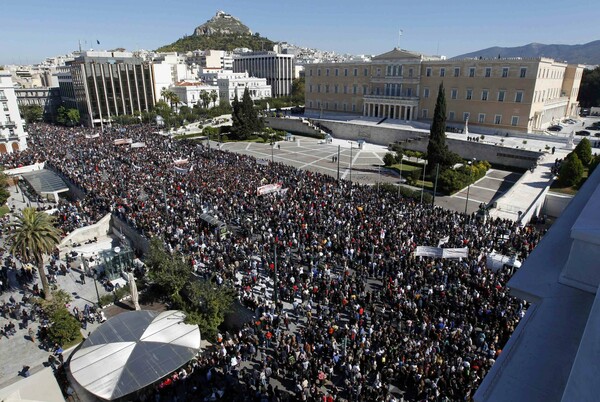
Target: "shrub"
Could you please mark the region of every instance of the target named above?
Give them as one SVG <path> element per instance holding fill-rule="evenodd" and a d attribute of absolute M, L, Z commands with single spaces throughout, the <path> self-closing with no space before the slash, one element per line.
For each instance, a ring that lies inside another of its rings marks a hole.
<path fill-rule="evenodd" d="M 479 161 L 471 165 L 465 165 L 456 169 L 446 169 L 440 173 L 438 181 L 438 187 L 443 194 L 451 194 L 466 187 L 476 181 L 485 176 L 486 172 L 490 169 L 491 165 L 486 161 Z"/>
<path fill-rule="evenodd" d="M 560 168 L 559 175 L 559 183 L 564 186 L 574 186 L 578 184 L 583 176 L 584 171 L 584 167 L 581 161 L 575 152 L 571 152 L 562 163 Z"/>
<path fill-rule="evenodd" d="M 382 183 L 380 187 L 381 191 L 386 191 L 393 194 L 399 194 L 404 198 L 410 198 L 415 200 L 420 201 L 421 197 L 421 190 L 414 190 L 407 187 L 401 186 L 399 187 L 389 183 Z M 426 191 L 423 195 L 423 203 L 432 203 L 432 195 Z"/>
<path fill-rule="evenodd" d="M 386 153 L 383 159 L 384 164 L 385 166 L 389 166 L 393 165 L 396 161 L 396 160 L 395 156 L 391 153 Z"/>
<path fill-rule="evenodd" d="M 48 334 L 49 338 L 52 343 L 57 343 L 60 345 L 65 345 L 81 339 L 80 324 L 75 317 L 70 314 L 65 307 L 54 312 L 50 318 L 52 323 L 48 330 Z"/>

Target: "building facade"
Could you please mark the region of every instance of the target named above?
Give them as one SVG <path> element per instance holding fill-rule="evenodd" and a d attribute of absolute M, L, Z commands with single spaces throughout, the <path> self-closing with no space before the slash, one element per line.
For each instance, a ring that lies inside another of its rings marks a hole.
<path fill-rule="evenodd" d="M 82 124 L 93 126 L 110 123 L 112 116 L 127 115 L 149 111 L 155 104 L 155 91 L 152 65 L 134 56 L 128 52 L 99 52 L 92 51 L 84 53 L 69 64 L 75 100 L 82 119 Z"/>
<path fill-rule="evenodd" d="M 359 114 L 363 116 L 404 120 L 430 120 L 433 114 L 440 83 L 445 87 L 447 120 L 448 124 L 464 124 L 466 120 L 472 125 L 500 132 L 508 131 L 527 132 L 539 131 L 567 116 L 576 116 L 578 106 L 577 98 L 584 66 L 560 63 L 548 58 L 528 59 L 486 59 L 445 60 L 439 57 L 430 57 L 398 49 L 375 57 L 369 62 L 335 63 L 322 63 L 306 66 L 306 109 L 315 113 L 329 112 Z"/>
<path fill-rule="evenodd" d="M 265 78 L 268 85 L 271 85 L 272 97 L 282 97 L 291 95 L 292 89 L 292 84 L 295 72 L 294 63 L 295 57 L 291 54 L 281 54 L 270 51 L 268 52 L 252 52 L 235 55 L 233 63 L 233 71 L 239 73 L 246 72 L 252 77 Z"/>
<path fill-rule="evenodd" d="M 5 70 L 0 70 L 0 153 L 11 153 L 16 151 L 25 150 L 27 147 L 27 134 L 24 129 L 22 119 L 19 112 L 14 86 L 10 72 Z"/>
<path fill-rule="evenodd" d="M 177 95 L 180 100 L 180 103 L 190 107 L 192 107 L 197 104 L 203 105 L 203 92 L 209 95 L 214 91 L 215 95 L 219 93 L 219 88 L 215 85 L 209 85 L 202 82 L 179 82 L 169 88 L 171 90 Z M 219 99 L 218 97 L 214 103 L 211 98 L 208 104 L 208 108 L 219 104 Z"/>
<path fill-rule="evenodd" d="M 57 110 L 61 103 L 60 90 L 58 87 L 50 88 L 18 88 L 14 90 L 17 98 L 17 102 L 19 106 L 36 105 L 42 108 L 45 120 L 51 120 L 53 116 L 56 116 Z"/>
<path fill-rule="evenodd" d="M 234 100 L 236 96 L 241 100 L 245 89 L 248 88 L 249 94 L 253 101 L 272 97 L 272 88 L 267 82 L 267 78 L 260 78 L 252 77 L 247 73 L 236 73 L 223 71 L 217 75 L 217 83 L 219 90 L 219 97 L 230 104 Z"/>

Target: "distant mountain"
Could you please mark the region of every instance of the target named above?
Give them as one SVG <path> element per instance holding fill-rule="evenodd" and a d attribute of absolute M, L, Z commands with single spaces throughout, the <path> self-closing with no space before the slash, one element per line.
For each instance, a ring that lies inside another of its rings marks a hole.
<path fill-rule="evenodd" d="M 261 50 L 272 50 L 275 43 L 267 38 L 260 37 L 258 33 L 252 34 L 251 30 L 238 19 L 222 11 L 218 11 L 215 16 L 203 24 L 194 29 L 194 33 L 190 36 L 186 36 L 168 45 L 162 46 L 156 50 L 160 52 L 184 52 L 196 50 L 207 50 L 209 49 L 230 51 L 236 48 L 247 48 L 258 51 Z"/>
<path fill-rule="evenodd" d="M 546 44 L 534 43 L 518 47 L 492 47 L 453 57 L 453 59 L 474 58 L 495 58 L 499 56 L 503 58 L 519 57 L 526 58 L 548 57 L 560 61 L 566 61 L 570 63 L 576 63 L 594 65 L 600 65 L 600 40 L 596 40 L 585 44 L 571 45 Z"/>

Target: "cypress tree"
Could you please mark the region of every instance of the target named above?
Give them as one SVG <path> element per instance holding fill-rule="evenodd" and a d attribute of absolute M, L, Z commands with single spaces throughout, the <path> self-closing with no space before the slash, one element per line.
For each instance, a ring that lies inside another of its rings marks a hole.
<path fill-rule="evenodd" d="M 446 137 L 445 133 L 446 129 L 446 106 L 445 91 L 442 83 L 440 83 L 436 103 L 432 124 L 431 124 L 429 141 L 427 151 L 428 171 L 432 171 L 438 163 L 439 163 L 442 168 L 448 167 L 451 162 L 449 156 L 449 152 L 446 143 Z"/>

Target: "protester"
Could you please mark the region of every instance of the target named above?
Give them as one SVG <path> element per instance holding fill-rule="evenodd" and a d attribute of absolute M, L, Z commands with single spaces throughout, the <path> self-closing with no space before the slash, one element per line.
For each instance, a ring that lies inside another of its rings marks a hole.
<path fill-rule="evenodd" d="M 157 386 L 156 393 L 165 394 L 179 383 L 190 396 L 209 388 L 215 397 L 229 391 L 231 400 L 283 400 L 290 392 L 296 400 L 318 400 L 391 401 L 390 385 L 400 388 L 406 400 L 469 400 L 527 309 L 525 303 L 510 297 L 506 284 L 512 271 L 504 269 L 497 272 L 487 269 L 485 255 L 492 250 L 524 260 L 539 241 L 542 233 L 531 226 L 522 227 L 508 220 L 490 219 L 483 223 L 470 216 L 423 204 L 371 187 L 335 181 L 332 177 L 279 164 L 257 164 L 253 157 L 212 149 L 191 141 L 175 141 L 152 133 L 148 125 L 129 126 L 125 133 L 114 128 L 97 129 L 67 128 L 38 124 L 30 126 L 30 149 L 1 157 L 0 163 L 10 167 L 42 162 L 78 186 L 86 196 L 73 202 L 61 201 L 57 207 L 58 224 L 64 234 L 95 222 L 108 212 L 117 215 L 146 238 L 161 237 L 168 249 L 188 255 L 197 275 L 216 278 L 217 283 L 236 286 L 240 301 L 254 312 L 255 318 L 236 333 L 225 333 L 212 351 L 185 372 Z M 445 238 L 444 247 L 468 247 L 468 259 L 449 260 L 413 257 L 416 245 L 437 246 Z M 224 239 L 204 224 L 199 216 L 206 210 L 233 229 Z M 286 191 L 258 196 L 257 187 L 278 182 Z M 114 144 L 115 140 L 124 137 L 147 144 L 142 148 Z M 274 284 L 273 247 L 278 247 L 278 281 Z M 273 389 L 273 379 L 294 385 L 285 392 Z M 237 370 L 243 361 L 257 362 L 254 370 Z M 239 383 L 236 392 L 224 385 L 233 378 Z M 175 165 L 175 161 L 187 160 L 185 169 Z M 276 291 L 279 303 L 271 302 Z"/>

